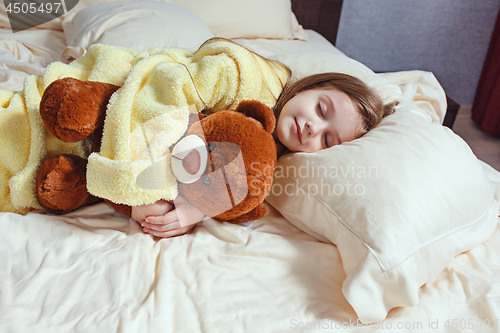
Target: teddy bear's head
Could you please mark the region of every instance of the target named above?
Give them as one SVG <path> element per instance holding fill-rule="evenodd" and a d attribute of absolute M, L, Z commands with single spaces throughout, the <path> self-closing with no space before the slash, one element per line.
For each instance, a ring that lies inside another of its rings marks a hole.
<path fill-rule="evenodd" d="M 200 122 L 190 126 L 184 138 L 177 143 L 172 152 L 172 169 L 179 182 L 179 191 L 188 201 L 207 215 L 221 221 L 228 221 L 233 220 L 256 209 L 263 201 L 270 190 L 277 161 L 276 147 L 275 142 L 271 134 L 275 126 L 275 118 L 272 110 L 260 102 L 254 101 L 245 101 L 240 103 L 236 110 L 219 111 L 204 118 Z"/>

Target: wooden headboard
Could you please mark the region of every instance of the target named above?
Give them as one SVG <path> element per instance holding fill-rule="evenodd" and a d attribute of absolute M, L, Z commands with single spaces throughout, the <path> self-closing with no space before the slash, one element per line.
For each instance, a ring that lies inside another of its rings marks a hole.
<path fill-rule="evenodd" d="M 335 45 L 343 0 L 291 0 L 292 4 L 292 9 L 301 25 L 306 29 L 312 29 L 318 32 Z"/>

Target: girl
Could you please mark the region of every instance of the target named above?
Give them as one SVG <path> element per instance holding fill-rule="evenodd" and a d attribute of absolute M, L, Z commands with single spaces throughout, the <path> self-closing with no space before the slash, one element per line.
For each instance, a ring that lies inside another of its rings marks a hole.
<path fill-rule="evenodd" d="M 292 84 L 285 86 L 274 108 L 277 124 L 274 136 L 278 146 L 278 157 L 290 152 L 313 152 L 356 139 L 360 137 L 379 123 L 386 116 L 392 113 L 397 103 L 384 104 L 379 95 L 360 80 L 350 75 L 338 73 L 323 73 L 306 77 Z"/>
<path fill-rule="evenodd" d="M 280 95 L 274 108 L 277 124 L 276 128 L 273 134 L 278 148 L 278 157 L 290 152 L 304 152 L 311 153 L 359 138 L 368 131 L 380 123 L 383 117 L 393 113 L 396 103 L 384 104 L 379 95 L 358 79 L 349 75 L 338 73 L 323 73 L 306 77 L 293 83 L 288 83 Z M 132 208 L 132 218 L 142 224 L 144 232 L 160 237 L 171 237 L 185 234 L 193 228 L 195 224 L 205 218 L 203 214 L 183 198 L 175 208 L 171 202 L 159 201 L 150 205 L 137 206 Z M 180 214 L 192 223 L 184 227 L 180 227 L 179 218 Z"/>

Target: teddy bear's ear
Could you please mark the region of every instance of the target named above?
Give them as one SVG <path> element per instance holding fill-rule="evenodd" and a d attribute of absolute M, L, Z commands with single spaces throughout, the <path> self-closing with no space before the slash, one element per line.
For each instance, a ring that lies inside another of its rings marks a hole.
<path fill-rule="evenodd" d="M 204 118 L 204 114 L 200 113 L 196 113 L 198 114 L 190 114 L 189 116 L 189 120 L 188 127 L 192 126 L 195 123 L 202 120 Z"/>
<path fill-rule="evenodd" d="M 262 103 L 258 101 L 242 101 L 235 110 L 238 112 L 240 112 L 247 116 L 255 119 L 260 122 L 268 133 L 273 133 L 276 122 L 273 110 L 268 107 Z"/>

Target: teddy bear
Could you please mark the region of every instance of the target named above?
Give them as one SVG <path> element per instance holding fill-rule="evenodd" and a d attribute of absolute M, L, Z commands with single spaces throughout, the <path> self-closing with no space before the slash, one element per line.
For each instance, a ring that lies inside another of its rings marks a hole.
<path fill-rule="evenodd" d="M 264 199 L 270 191 L 277 160 L 275 143 L 272 134 L 276 122 L 272 109 L 257 101 L 242 101 L 235 110 L 224 110 L 205 116 L 201 113 L 190 115 L 188 130 L 177 143 L 170 147 L 172 153 L 171 168 L 178 182 L 179 193 L 187 200 L 206 215 L 220 221 L 240 223 L 261 218 L 265 213 Z M 111 84 L 93 81 L 83 81 L 72 78 L 62 78 L 51 83 L 44 92 L 40 105 L 40 115 L 47 129 L 61 141 L 68 142 L 88 140 L 90 144 L 90 153 L 99 151 L 108 101 L 120 87 Z M 87 159 L 75 155 L 61 154 L 45 160 L 39 169 L 36 181 L 36 193 L 40 205 L 50 212 L 58 214 L 67 213 L 85 205 L 105 199 L 115 210 L 130 218 L 132 207 L 119 203 L 112 202 L 106 198 L 96 198 L 88 192 L 86 184 L 86 171 Z"/>

